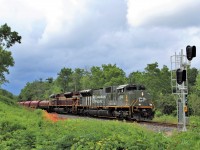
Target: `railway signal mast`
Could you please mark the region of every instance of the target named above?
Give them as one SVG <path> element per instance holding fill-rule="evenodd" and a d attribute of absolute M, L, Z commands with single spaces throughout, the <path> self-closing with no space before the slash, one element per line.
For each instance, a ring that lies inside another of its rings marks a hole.
<path fill-rule="evenodd" d="M 186 116 L 186 112 L 188 111 L 187 104 L 188 87 L 187 72 L 187 66 L 190 66 L 191 62 L 191 61 L 195 56 L 196 58 L 196 46 L 187 46 L 186 49 L 186 57 L 183 53 L 183 50 L 181 50 L 181 53 L 177 55 L 175 52 L 175 55 L 171 56 L 171 77 L 172 93 L 178 95 L 177 106 L 178 125 L 178 127 L 182 127 L 182 131 L 186 131 L 186 121 L 187 117 Z"/>

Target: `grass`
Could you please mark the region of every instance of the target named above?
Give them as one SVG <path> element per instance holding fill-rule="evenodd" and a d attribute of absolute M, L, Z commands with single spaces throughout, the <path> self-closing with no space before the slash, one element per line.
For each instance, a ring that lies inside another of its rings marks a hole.
<path fill-rule="evenodd" d="M 111 149 L 121 150 L 130 149 L 146 149 L 150 150 L 165 149 L 183 149 L 188 148 L 192 149 L 199 148 L 200 135 L 199 134 L 200 129 L 199 125 L 200 119 L 199 117 L 192 117 L 192 124 L 197 128 L 191 128 L 188 132 L 182 133 L 174 133 L 171 137 L 167 137 L 161 133 L 155 133 L 144 128 L 136 124 L 129 124 L 118 121 L 105 121 L 89 119 L 70 119 L 58 121 L 53 121 L 46 119 L 43 110 L 34 110 L 26 109 L 22 107 L 16 105 L 12 102 L 8 102 L 11 99 L 0 96 L 0 149 L 4 149 L 13 150 L 17 149 L 26 150 L 26 149 L 41 150 L 45 149 L 56 150 L 70 149 L 75 150 L 86 149 L 84 150 L 93 149 L 100 149 L 98 150 Z"/>
<path fill-rule="evenodd" d="M 176 117 L 169 115 L 163 115 L 158 117 L 156 116 L 153 120 L 153 121 L 158 122 L 166 123 L 170 123 L 177 124 L 177 117 Z"/>

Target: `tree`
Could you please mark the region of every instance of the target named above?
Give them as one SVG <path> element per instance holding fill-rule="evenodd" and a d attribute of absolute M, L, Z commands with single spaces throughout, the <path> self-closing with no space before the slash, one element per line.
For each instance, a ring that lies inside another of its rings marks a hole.
<path fill-rule="evenodd" d="M 162 94 L 171 94 L 171 72 L 170 72 L 168 67 L 164 65 L 162 69 L 160 71 L 160 85 L 159 83 L 160 88 L 159 88 Z"/>
<path fill-rule="evenodd" d="M 105 78 L 103 74 L 103 72 L 101 68 L 102 67 L 94 66 L 91 68 L 91 80 L 90 78 L 91 85 L 90 83 L 91 87 L 89 88 L 97 89 L 98 88 L 102 88 L 104 86 L 105 80 L 104 82 Z"/>
<path fill-rule="evenodd" d="M 52 83 L 53 82 L 53 78 L 51 77 L 50 77 L 46 79 L 48 82 L 48 83 Z"/>
<path fill-rule="evenodd" d="M 158 63 L 156 62 L 157 63 L 148 64 L 146 68 L 145 67 L 145 72 L 144 77 L 146 86 L 149 91 L 152 95 L 154 100 L 157 100 L 160 93 L 161 93 L 160 90 L 160 84 L 161 86 L 160 80 L 161 82 L 160 75 L 160 69 L 158 67 Z"/>
<path fill-rule="evenodd" d="M 196 90 L 195 89 L 195 93 L 199 96 L 200 96 L 200 72 L 199 70 L 197 77 L 196 76 L 196 81 L 195 86 L 194 86 Z"/>
<path fill-rule="evenodd" d="M 177 108 L 176 104 L 177 106 L 176 101 L 176 96 L 171 94 L 167 94 L 163 95 L 165 94 L 160 94 L 159 97 L 159 102 L 157 104 L 157 108 L 164 114 L 169 114 L 167 115 L 171 114 L 176 115 Z"/>
<path fill-rule="evenodd" d="M 74 91 L 75 91 L 81 90 L 81 78 L 83 77 L 84 71 L 83 69 L 77 68 L 73 71 L 72 76 L 73 83 L 72 81 L 73 85 L 72 86 L 74 87 Z"/>
<path fill-rule="evenodd" d="M 187 73 L 188 85 L 188 89 L 190 93 L 192 93 L 196 91 L 195 83 L 198 83 L 196 81 L 198 74 L 198 70 L 195 68 L 189 68 L 188 66 Z"/>
<path fill-rule="evenodd" d="M 200 96 L 198 94 L 194 93 L 190 94 L 188 98 L 188 102 L 189 108 L 193 109 L 192 110 L 192 114 L 195 115 L 200 115 L 200 108 L 199 110 L 200 106 Z"/>
<path fill-rule="evenodd" d="M 53 81 L 51 83 L 47 80 L 48 81 L 42 81 L 42 78 L 38 79 L 40 80 L 36 80 L 32 82 L 28 82 L 25 87 L 21 90 L 19 97 L 19 100 L 37 100 L 48 99 L 51 94 L 54 93 L 59 93 L 60 91 L 61 90 L 57 91 L 56 92 L 56 88 L 54 86 L 53 78 L 47 78 Z"/>
<path fill-rule="evenodd" d="M 90 68 L 90 71 L 85 70 L 83 73 L 83 74 L 80 81 L 81 87 L 81 89 L 97 89 L 99 88 L 111 86 L 123 84 L 127 83 L 127 78 L 126 80 L 125 72 L 114 64 L 115 65 L 110 64 L 106 65 L 104 63 L 101 67 L 97 66 L 94 66 Z"/>
<path fill-rule="evenodd" d="M 189 86 L 194 86 L 196 82 L 196 79 L 198 74 L 198 70 L 197 69 L 193 67 L 194 68 L 188 68 L 187 72 L 188 70 L 188 83 L 191 85 Z"/>
<path fill-rule="evenodd" d="M 101 67 L 95 66 L 94 65 L 91 69 L 91 75 L 86 78 L 85 77 L 85 81 L 89 79 L 91 87 L 89 88 L 93 88 L 95 89 L 110 86 L 124 84 L 127 82 L 125 74 L 125 72 L 121 69 L 116 66 L 116 64 L 112 65 L 113 64 L 109 64 L 107 65 L 103 64 Z"/>
<path fill-rule="evenodd" d="M 129 80 L 128 78 L 129 82 L 129 83 L 134 84 L 145 84 L 144 72 L 135 71 L 137 72 L 133 72 L 129 74 Z"/>
<path fill-rule="evenodd" d="M 14 66 L 14 60 L 12 56 L 12 53 L 9 51 L 3 50 L 1 46 L 0 47 L 0 85 L 6 82 L 8 82 L 5 77 L 4 73 L 5 73 L 9 74 L 9 70 L 8 68 L 12 66 Z"/>
<path fill-rule="evenodd" d="M 72 73 L 73 73 L 71 68 L 65 68 L 65 67 L 61 69 L 60 73 L 58 73 L 58 77 L 57 79 L 58 87 L 59 85 L 63 93 L 64 92 L 70 91 L 73 89 L 69 86 L 70 84 L 68 83 L 72 82 L 72 78 L 70 77 L 72 77 Z"/>
<path fill-rule="evenodd" d="M 16 42 L 21 43 L 21 35 L 20 37 L 16 31 L 11 31 L 11 28 L 6 24 L 5 24 L 1 26 L 0 29 L 0 44 L 2 47 L 9 48 L 15 44 Z"/>
<path fill-rule="evenodd" d="M 90 72 L 86 70 L 85 69 L 82 77 L 80 81 L 81 87 L 81 89 L 91 89 L 92 88 L 92 84 L 91 81 L 92 77 L 91 72 Z"/>
<path fill-rule="evenodd" d="M 17 32 L 13 31 L 11 31 L 11 28 L 6 24 L 5 24 L 0 27 L 0 85 L 6 82 L 8 82 L 5 77 L 4 73 L 10 74 L 9 73 L 9 67 L 14 66 L 14 60 L 11 52 L 6 50 L 6 49 L 11 47 L 12 46 L 17 42 L 17 43 L 21 43 L 21 36 L 19 36 Z"/>
<path fill-rule="evenodd" d="M 110 64 L 106 65 L 102 65 L 103 73 L 103 77 L 105 81 L 104 85 L 105 87 L 107 86 L 118 85 L 127 83 L 126 76 L 125 77 L 125 72 L 123 70 L 116 66 L 116 64 L 112 65 L 113 64 Z"/>

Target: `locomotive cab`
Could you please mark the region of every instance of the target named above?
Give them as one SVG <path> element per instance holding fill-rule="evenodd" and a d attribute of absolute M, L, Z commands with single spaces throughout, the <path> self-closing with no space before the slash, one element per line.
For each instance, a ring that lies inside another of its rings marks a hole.
<path fill-rule="evenodd" d="M 147 92 L 145 86 L 141 85 L 129 84 L 125 85 L 121 85 L 117 87 L 117 94 L 118 106 L 123 106 L 126 113 L 131 114 L 131 118 L 139 120 L 152 119 L 154 114 L 154 106 L 152 102 L 150 94 Z M 129 111 L 127 112 L 125 108 L 125 107 L 129 107 Z"/>

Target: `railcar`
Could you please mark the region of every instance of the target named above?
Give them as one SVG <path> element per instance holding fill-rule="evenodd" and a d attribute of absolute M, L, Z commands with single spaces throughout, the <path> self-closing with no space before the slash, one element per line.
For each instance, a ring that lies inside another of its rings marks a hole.
<path fill-rule="evenodd" d="M 143 85 L 125 84 L 126 85 L 113 86 L 97 89 L 92 89 L 84 90 L 76 92 L 69 92 L 62 94 L 53 94 L 50 96 L 51 100 L 39 101 L 30 102 L 30 101 L 25 102 L 22 104 L 30 108 L 32 105 L 36 108 L 44 109 L 51 112 L 66 113 L 76 114 L 81 115 L 86 115 L 100 117 L 112 117 L 120 119 L 143 120 L 149 120 L 153 119 L 155 110 L 150 94 L 148 93 Z"/>

